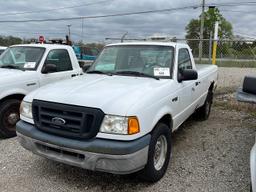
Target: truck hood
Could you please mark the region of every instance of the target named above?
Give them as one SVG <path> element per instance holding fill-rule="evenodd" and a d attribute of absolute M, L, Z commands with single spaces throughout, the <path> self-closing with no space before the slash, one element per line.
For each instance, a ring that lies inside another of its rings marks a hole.
<path fill-rule="evenodd" d="M 0 68 L 0 78 L 1 76 L 0 83 L 0 87 L 2 87 L 8 85 L 8 86 L 11 85 L 19 83 L 34 81 L 34 80 L 36 77 L 36 72 L 34 71 L 24 71 L 12 69 L 6 69 Z"/>
<path fill-rule="evenodd" d="M 1 78 L 12 76 L 20 75 L 20 74 L 24 73 L 24 71 L 11 69 L 6 69 L 0 68 L 0 74 Z"/>
<path fill-rule="evenodd" d="M 92 74 L 88 74 L 71 80 L 67 80 L 43 87 L 32 93 L 28 95 L 25 100 L 30 101 L 30 102 L 35 99 L 54 102 L 73 105 L 83 106 L 87 107 L 100 108 L 103 112 L 107 114 L 126 115 L 128 109 L 133 105 L 140 101 L 142 97 L 149 93 L 153 94 L 153 89 L 160 87 L 164 80 L 157 80 L 149 78 L 138 77 L 122 76 L 112 76 Z"/>

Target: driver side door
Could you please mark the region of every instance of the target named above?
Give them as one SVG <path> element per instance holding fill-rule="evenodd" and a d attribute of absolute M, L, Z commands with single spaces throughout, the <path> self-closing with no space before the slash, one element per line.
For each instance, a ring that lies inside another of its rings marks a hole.
<path fill-rule="evenodd" d="M 191 69 L 193 68 L 189 52 L 187 48 L 180 48 L 178 52 L 177 71 L 177 97 L 175 97 L 175 102 L 178 102 L 177 113 L 174 118 L 174 127 L 175 129 L 179 127 L 194 111 L 194 109 L 192 105 L 193 100 L 192 96 L 193 94 L 192 93 L 194 89 L 194 80 L 187 81 L 183 81 L 179 82 L 178 77 L 181 70 L 187 69 Z"/>
<path fill-rule="evenodd" d="M 73 77 L 75 73 L 74 73 L 72 64 L 68 51 L 64 49 L 54 49 L 49 52 L 46 59 L 44 63 L 43 69 L 45 65 L 50 64 L 56 65 L 56 71 L 45 74 L 44 75 L 41 71 L 40 80 L 40 86 L 43 86 L 49 83 L 57 82 L 58 81 L 71 78 Z"/>

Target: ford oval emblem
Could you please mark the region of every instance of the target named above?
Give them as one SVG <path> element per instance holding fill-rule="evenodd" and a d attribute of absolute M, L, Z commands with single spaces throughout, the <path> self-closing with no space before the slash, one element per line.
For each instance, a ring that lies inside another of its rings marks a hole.
<path fill-rule="evenodd" d="M 54 117 L 53 119 L 52 117 L 52 123 L 54 123 L 56 125 L 65 125 L 66 123 L 67 122 L 63 119 L 58 117 Z"/>

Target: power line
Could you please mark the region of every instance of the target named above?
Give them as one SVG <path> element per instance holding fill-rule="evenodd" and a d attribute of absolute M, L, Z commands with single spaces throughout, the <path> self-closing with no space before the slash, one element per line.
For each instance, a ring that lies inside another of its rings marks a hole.
<path fill-rule="evenodd" d="M 221 9 L 220 11 L 224 12 L 228 12 L 241 13 L 255 13 L 255 11 L 246 11 L 232 10 L 227 10 Z"/>
<path fill-rule="evenodd" d="M 82 16 L 61 18 L 43 19 L 37 19 L 19 20 L 0 20 L 0 23 L 20 23 L 37 22 L 46 22 L 57 21 L 61 21 L 65 20 L 66 21 L 71 20 L 90 19 L 104 18 L 111 17 L 127 16 L 132 15 L 136 15 L 152 13 L 167 12 L 180 10 L 189 9 L 194 9 L 200 7 L 200 5 L 192 5 L 194 6 L 189 6 L 173 8 L 165 9 L 151 10 L 145 11 L 131 12 L 112 14 L 105 15 L 87 16 Z"/>
<path fill-rule="evenodd" d="M 57 8 L 41 10 L 33 11 L 20 12 L 12 13 L 7 12 L 1 13 L 0 14 L 1 15 L 7 16 L 16 15 L 28 14 L 39 13 L 55 11 L 57 11 L 65 9 L 71 9 L 81 7 L 93 5 L 104 3 L 111 1 L 111 0 L 104 0 L 100 1 L 91 3 L 82 4 L 71 6 Z M 248 2 L 239 2 L 231 3 L 233 2 L 227 3 L 219 3 L 213 4 L 215 3 L 207 4 L 207 6 L 236 6 L 245 5 L 256 4 L 256 2 L 250 1 Z M 112 0 L 113 1 L 115 0 Z"/>
<path fill-rule="evenodd" d="M 18 33 L 33 34 L 56 34 L 65 35 L 67 33 L 66 30 L 63 29 L 63 32 L 52 31 L 48 30 L 32 31 L 28 31 L 12 30 L 0 31 L 0 35 L 3 34 L 14 33 L 14 34 Z M 81 37 L 83 36 L 78 32 L 80 31 L 75 31 L 77 32 L 72 32 L 72 36 L 73 35 Z M 87 32 L 83 34 L 85 35 L 89 35 L 91 36 L 96 34 L 94 33 L 90 33 Z M 113 33 L 116 34 L 120 35 L 123 33 L 119 32 L 115 32 L 117 33 Z M 107 35 L 113 35 L 112 31 L 110 34 Z M 104 35 L 106 34 L 104 31 Z M 58 31 L 60 31 L 59 29 Z"/>
<path fill-rule="evenodd" d="M 235 32 L 236 34 L 244 36 L 248 38 L 255 39 L 256 38 L 255 35 L 247 34 L 236 31 Z"/>
<path fill-rule="evenodd" d="M 15 15 L 31 14 L 38 13 L 48 12 L 57 11 L 65 9 L 71 9 L 75 8 L 88 6 L 104 3 L 111 1 L 115 1 L 113 0 L 101 0 L 103 1 L 99 1 L 91 3 L 82 4 L 71 6 L 57 8 L 49 9 L 42 10 L 32 11 L 21 12 L 11 13 L 6 12 L 4 13 L 0 13 L 0 15 L 8 16 Z"/>
<path fill-rule="evenodd" d="M 145 11 L 131 12 L 121 13 L 113 14 L 101 15 L 91 16 L 87 16 L 67 17 L 57 18 L 41 19 L 37 19 L 17 20 L 0 20 L 0 23 L 20 23 L 39 22 L 43 22 L 62 21 L 74 20 L 87 19 L 92 19 L 103 18 L 114 17 L 125 16 L 136 15 L 154 13 L 167 12 L 180 10 L 189 9 L 195 9 L 199 7 L 201 7 L 201 5 L 190 5 L 192 6 L 188 6 L 173 8 L 164 9 L 152 10 Z M 241 2 L 239 3 L 234 3 L 210 4 L 206 4 L 206 6 L 219 6 L 217 7 L 226 6 L 234 6 L 249 5 L 250 3 L 250 6 L 255 5 L 256 5 L 256 2 Z"/>
<path fill-rule="evenodd" d="M 254 2 L 252 1 L 248 1 L 250 2 L 236 2 L 222 3 L 211 3 L 206 5 L 209 6 L 216 6 L 220 7 L 225 6 L 242 6 L 251 5 L 255 5 L 256 4 L 255 0 Z"/>

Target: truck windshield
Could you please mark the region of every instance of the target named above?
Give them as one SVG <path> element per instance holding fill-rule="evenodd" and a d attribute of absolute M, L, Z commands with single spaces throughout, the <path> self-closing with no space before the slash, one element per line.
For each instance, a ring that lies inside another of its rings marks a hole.
<path fill-rule="evenodd" d="M 92 73 L 105 74 L 135 76 L 140 76 L 158 78 L 170 78 L 171 74 L 171 70 L 173 63 L 174 48 L 170 46 L 145 45 L 119 45 L 117 46 L 110 46 L 105 48 L 90 68 L 87 73 Z"/>
<path fill-rule="evenodd" d="M 45 51 L 45 48 L 35 47 L 25 47 L 19 46 L 17 47 L 11 47 L 6 50 L 0 57 L 0 68 L 6 68 L 24 70 L 35 70 L 43 55 Z"/>

